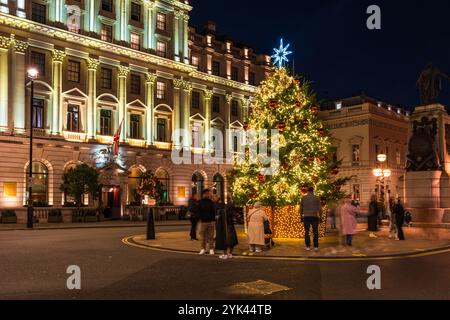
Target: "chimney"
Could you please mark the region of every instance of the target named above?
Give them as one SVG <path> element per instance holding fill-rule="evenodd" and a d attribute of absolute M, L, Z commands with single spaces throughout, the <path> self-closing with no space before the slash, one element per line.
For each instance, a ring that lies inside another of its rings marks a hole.
<path fill-rule="evenodd" d="M 212 21 L 208 21 L 205 26 L 205 28 L 208 32 L 213 33 L 217 32 L 216 31 L 216 23 Z"/>

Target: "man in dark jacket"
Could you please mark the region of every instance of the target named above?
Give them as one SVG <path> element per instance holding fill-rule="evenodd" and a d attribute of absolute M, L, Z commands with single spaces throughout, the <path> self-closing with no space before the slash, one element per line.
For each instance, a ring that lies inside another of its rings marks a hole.
<path fill-rule="evenodd" d="M 216 211 L 216 207 L 214 203 L 211 199 L 211 192 L 209 189 L 205 189 L 202 193 L 203 198 L 199 201 L 198 206 L 198 210 L 199 218 L 201 223 L 200 227 L 201 247 L 200 255 L 205 255 L 207 247 L 209 245 L 210 254 L 213 255 L 215 254 L 214 249 L 214 237 L 215 229 Z"/>
<path fill-rule="evenodd" d="M 302 198 L 301 203 L 301 214 L 302 220 L 304 224 L 305 230 L 305 238 L 306 250 L 309 251 L 311 250 L 310 229 L 312 225 L 314 235 L 313 239 L 315 252 L 319 249 L 319 227 L 321 211 L 322 211 L 321 202 L 320 198 L 314 194 L 314 188 L 310 187 L 308 190 L 308 194 Z"/>
<path fill-rule="evenodd" d="M 399 198 L 397 203 L 394 207 L 393 212 L 394 215 L 395 213 L 396 224 L 398 232 L 398 236 L 399 240 L 404 241 L 405 239 L 403 228 L 403 227 L 405 220 L 405 210 L 401 202 L 401 199 Z"/>
<path fill-rule="evenodd" d="M 190 233 L 191 241 L 198 241 L 197 236 L 197 226 L 199 221 L 198 206 L 198 202 L 197 195 L 193 195 L 189 200 L 188 211 L 189 209 L 191 225 L 191 229 Z"/>

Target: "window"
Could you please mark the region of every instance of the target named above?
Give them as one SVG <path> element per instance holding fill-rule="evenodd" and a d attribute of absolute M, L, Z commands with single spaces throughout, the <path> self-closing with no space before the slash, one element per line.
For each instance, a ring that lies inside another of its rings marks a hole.
<path fill-rule="evenodd" d="M 213 61 L 213 69 L 212 71 L 213 75 L 218 76 L 220 76 L 220 71 L 221 67 L 220 62 L 216 61 Z"/>
<path fill-rule="evenodd" d="M 43 129 L 44 127 L 44 111 L 45 101 L 42 99 L 35 99 L 37 98 L 33 99 L 33 128 Z"/>
<path fill-rule="evenodd" d="M 36 206 L 43 206 L 48 204 L 48 169 L 45 165 L 40 162 L 32 162 L 32 177 L 31 188 L 32 186 L 31 202 Z M 29 187 L 29 180 L 27 177 L 26 182 L 27 191 Z M 28 178 L 29 169 L 27 166 L 26 174 Z"/>
<path fill-rule="evenodd" d="M 239 69 L 236 67 L 232 67 L 231 74 L 231 79 L 234 81 L 238 81 L 239 79 Z"/>
<path fill-rule="evenodd" d="M 167 29 L 167 17 L 166 15 L 162 13 L 158 13 L 157 16 L 157 29 L 162 31 L 166 31 Z"/>
<path fill-rule="evenodd" d="M 256 84 L 256 77 L 255 73 L 251 72 L 249 74 L 249 84 L 253 86 L 257 85 Z"/>
<path fill-rule="evenodd" d="M 101 85 L 103 89 L 112 89 L 112 70 L 107 68 L 102 68 L 101 71 Z"/>
<path fill-rule="evenodd" d="M 31 52 L 31 65 L 37 68 L 38 72 L 39 72 L 39 76 L 45 76 L 46 64 L 46 55 L 43 53 L 35 52 Z"/>
<path fill-rule="evenodd" d="M 76 61 L 69 60 L 68 63 L 68 81 L 79 83 L 80 81 L 80 63 Z"/>
<path fill-rule="evenodd" d="M 233 149 L 234 153 L 237 153 L 238 151 L 238 137 L 235 135 L 233 138 Z"/>
<path fill-rule="evenodd" d="M 212 109 L 214 113 L 220 113 L 220 97 L 218 96 L 213 96 L 212 103 Z"/>
<path fill-rule="evenodd" d="M 401 154 L 399 149 L 396 149 L 396 163 L 399 167 L 401 164 Z"/>
<path fill-rule="evenodd" d="M 238 117 L 238 108 L 239 110 L 238 102 L 237 100 L 233 100 L 232 103 L 231 108 L 231 112 L 232 116 L 237 117 Z"/>
<path fill-rule="evenodd" d="M 192 108 L 195 109 L 200 109 L 200 93 L 195 91 L 193 92 L 192 93 Z"/>
<path fill-rule="evenodd" d="M 360 201 L 361 197 L 360 194 L 362 193 L 360 192 L 361 188 L 360 185 L 353 185 L 353 193 L 352 191 L 353 195 L 352 196 L 353 200 L 358 201 Z"/>
<path fill-rule="evenodd" d="M 134 2 L 132 2 L 131 5 L 131 20 L 138 22 L 142 21 L 141 20 L 141 5 Z"/>
<path fill-rule="evenodd" d="M 130 138 L 133 139 L 139 139 L 141 138 L 140 131 L 140 127 L 141 117 L 140 115 L 132 114 L 130 116 Z"/>
<path fill-rule="evenodd" d="M 138 190 L 141 183 L 141 178 L 142 172 L 139 168 L 135 167 L 134 167 L 130 169 L 131 174 L 128 178 L 128 204 L 131 206 L 140 206 L 142 203 L 142 197 L 139 193 Z"/>
<path fill-rule="evenodd" d="M 200 58 L 197 56 L 192 56 L 192 62 L 191 62 L 193 66 L 198 67 L 199 67 L 200 62 Z"/>
<path fill-rule="evenodd" d="M 158 81 L 157 84 L 157 99 L 164 100 L 166 99 L 166 83 Z"/>
<path fill-rule="evenodd" d="M 158 41 L 157 44 L 157 55 L 161 57 L 165 58 L 167 53 L 167 44 L 164 42 Z"/>
<path fill-rule="evenodd" d="M 201 125 L 197 123 L 194 123 L 192 127 L 192 147 L 195 148 L 200 148 L 202 147 L 201 142 Z"/>
<path fill-rule="evenodd" d="M 109 136 L 112 135 L 112 111 L 110 110 L 101 110 L 100 113 L 100 134 L 105 136 Z"/>
<path fill-rule="evenodd" d="M 104 41 L 108 42 L 112 42 L 113 27 L 109 25 L 103 24 L 102 23 L 101 34 L 101 40 Z"/>
<path fill-rule="evenodd" d="M 352 145 L 352 160 L 355 164 L 356 163 L 360 162 L 360 145 Z"/>
<path fill-rule="evenodd" d="M 67 125 L 66 127 L 67 131 L 74 132 L 79 132 L 80 130 L 80 107 L 77 105 L 68 105 L 67 116 Z"/>
<path fill-rule="evenodd" d="M 101 7 L 103 11 L 112 12 L 113 8 L 113 1 L 111 0 L 102 0 Z"/>
<path fill-rule="evenodd" d="M 136 33 L 131 33 L 130 38 L 130 45 L 132 49 L 136 50 L 140 50 L 141 48 L 141 35 Z"/>
<path fill-rule="evenodd" d="M 46 5 L 40 4 L 33 2 L 32 5 L 32 20 L 39 23 L 45 24 L 47 19 L 46 18 L 46 14 L 47 8 L 46 10 Z"/>
<path fill-rule="evenodd" d="M 136 95 L 140 95 L 141 93 L 141 76 L 137 75 L 131 75 L 131 93 Z"/>
<path fill-rule="evenodd" d="M 75 33 L 80 33 L 80 26 L 79 19 L 77 22 L 77 19 L 68 19 L 67 26 L 68 27 L 68 31 Z"/>
<path fill-rule="evenodd" d="M 157 141 L 160 142 L 166 142 L 166 119 L 162 119 L 160 118 L 158 119 L 157 120 Z"/>

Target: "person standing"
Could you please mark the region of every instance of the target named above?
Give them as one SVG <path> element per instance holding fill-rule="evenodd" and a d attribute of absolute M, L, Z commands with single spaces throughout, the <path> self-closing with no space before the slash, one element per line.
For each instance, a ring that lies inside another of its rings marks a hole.
<path fill-rule="evenodd" d="M 389 202 L 387 209 L 387 213 L 389 220 L 389 239 L 397 239 L 397 232 L 395 215 L 393 212 L 395 205 L 395 201 L 392 197 L 391 199 L 390 197 Z"/>
<path fill-rule="evenodd" d="M 310 229 L 312 225 L 313 230 L 313 234 L 314 250 L 317 251 L 319 250 L 319 228 L 321 209 L 322 211 L 320 198 L 314 194 L 314 187 L 309 187 L 307 195 L 302 198 L 300 207 L 301 211 L 301 217 L 304 224 L 305 230 L 305 240 L 306 250 L 309 251 L 311 250 Z"/>
<path fill-rule="evenodd" d="M 395 216 L 396 224 L 398 235 L 398 239 L 402 241 L 406 240 L 405 239 L 403 228 L 403 227 L 405 220 L 405 211 L 404 207 L 401 202 L 401 199 L 399 198 L 396 205 L 394 207 L 393 212 Z"/>
<path fill-rule="evenodd" d="M 345 199 L 343 204 L 339 211 L 340 217 L 340 231 L 342 236 L 345 236 L 346 245 L 351 247 L 353 244 L 353 238 L 356 233 L 357 223 L 356 217 L 358 213 L 358 209 L 352 203 L 350 198 Z"/>
<path fill-rule="evenodd" d="M 216 225 L 216 241 L 215 250 L 223 250 L 224 253 L 219 258 L 224 260 L 233 258 L 233 253 L 234 247 L 238 245 L 238 240 L 237 235 L 234 224 L 235 214 L 235 209 L 233 203 L 228 202 L 226 208 L 218 210 Z"/>
<path fill-rule="evenodd" d="M 214 235 L 215 231 L 216 211 L 216 207 L 214 203 L 211 199 L 211 192 L 209 189 L 205 189 L 202 193 L 203 198 L 199 201 L 198 205 L 198 209 L 199 219 L 201 223 L 200 228 L 201 248 L 200 255 L 205 255 L 207 248 L 208 246 L 210 255 L 215 255 L 214 246 Z"/>
<path fill-rule="evenodd" d="M 376 195 L 371 196 L 371 201 L 369 205 L 368 224 L 368 231 L 370 232 L 369 236 L 372 238 L 376 238 L 378 237 L 374 234 L 378 231 L 378 218 L 380 211 L 380 210 Z"/>
<path fill-rule="evenodd" d="M 250 248 L 250 254 L 257 253 L 262 253 L 262 248 L 265 244 L 264 222 L 269 220 L 264 210 L 259 202 L 256 202 L 253 207 L 248 214 L 248 237 Z"/>
<path fill-rule="evenodd" d="M 191 241 L 198 241 L 197 234 L 197 228 L 199 220 L 198 207 L 198 202 L 197 195 L 194 194 L 189 200 L 188 208 L 190 217 L 191 227 L 190 235 Z"/>

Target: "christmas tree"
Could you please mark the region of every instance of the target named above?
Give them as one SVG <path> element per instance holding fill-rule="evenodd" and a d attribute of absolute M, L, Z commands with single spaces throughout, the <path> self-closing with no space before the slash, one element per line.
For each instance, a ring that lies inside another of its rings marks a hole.
<path fill-rule="evenodd" d="M 331 147 L 332 139 L 330 134 L 321 121 L 318 116 L 319 109 L 316 103 L 315 95 L 310 92 L 309 83 L 290 75 L 286 68 L 277 68 L 258 88 L 252 108 L 252 111 L 244 125 L 245 131 L 278 129 L 278 145 L 272 145 L 273 142 L 269 136 L 263 143 L 267 144 L 269 150 L 277 147 L 279 155 L 278 169 L 269 175 L 265 174 L 266 165 L 260 159 L 252 161 L 247 146 L 245 160 L 237 164 L 229 176 L 233 197 L 236 204 L 244 206 L 259 200 L 264 206 L 279 208 L 298 205 L 310 186 L 315 188 L 317 195 L 323 199 L 323 203 L 342 198 L 341 186 L 347 182 L 346 178 L 337 179 L 339 163 L 333 160 Z M 261 138 L 256 141 L 251 141 L 250 144 L 261 144 Z"/>

